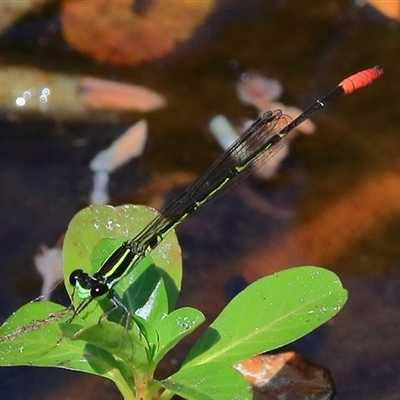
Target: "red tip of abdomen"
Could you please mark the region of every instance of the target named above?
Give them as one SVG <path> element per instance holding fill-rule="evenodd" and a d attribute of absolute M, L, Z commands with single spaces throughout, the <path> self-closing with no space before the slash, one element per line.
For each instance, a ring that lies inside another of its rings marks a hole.
<path fill-rule="evenodd" d="M 373 82 L 383 73 L 383 69 L 376 66 L 375 67 L 364 70 L 357 73 L 345 79 L 339 84 L 343 89 L 345 95 L 350 94 L 356 90 L 369 84 Z"/>

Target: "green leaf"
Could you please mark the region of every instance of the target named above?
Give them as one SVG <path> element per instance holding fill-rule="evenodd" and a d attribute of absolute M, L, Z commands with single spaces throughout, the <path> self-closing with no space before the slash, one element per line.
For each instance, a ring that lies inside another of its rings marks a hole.
<path fill-rule="evenodd" d="M 114 249 L 120 245 L 123 241 L 132 239 L 157 215 L 156 211 L 150 209 L 143 206 L 125 205 L 119 207 L 103 206 L 94 206 L 86 208 L 77 213 L 70 223 L 65 237 L 63 249 L 64 282 L 69 282 L 70 273 L 77 269 L 81 269 L 90 274 L 94 273 Z M 180 288 L 182 271 L 181 264 L 181 252 L 175 234 L 171 232 L 151 254 L 151 257 L 147 257 L 136 268 L 117 284 L 115 288 L 118 294 L 123 297 L 129 306 L 138 307 L 138 301 L 142 303 L 142 312 L 138 314 L 148 320 L 156 320 L 165 315 L 174 308 Z M 85 310 L 81 317 L 94 324 L 103 313 L 95 300 Z M 145 269 L 151 266 L 157 273 L 158 279 L 151 281 L 140 279 Z M 140 289 L 140 285 L 147 285 L 146 293 L 153 289 L 150 293 L 150 301 L 142 295 L 138 297 L 137 293 L 145 293 Z M 72 299 L 73 293 L 73 287 L 68 283 L 66 287 Z M 76 307 L 81 301 L 76 295 L 73 301 Z"/>
<path fill-rule="evenodd" d="M 221 362 L 232 364 L 256 355 L 285 345 L 303 336 L 333 317 L 343 306 L 347 299 L 347 291 L 343 289 L 340 280 L 333 272 L 317 267 L 300 267 L 289 269 L 258 280 L 249 286 L 232 300 L 205 332 L 189 353 L 183 365 L 197 365 L 210 362 Z"/>
<path fill-rule="evenodd" d="M 208 363 L 206 364 L 183 368 L 175 374 L 160 382 L 166 389 L 186 399 L 193 400 L 250 400 L 253 398 L 251 386 L 240 373 L 228 365 L 220 363 Z"/>
<path fill-rule="evenodd" d="M 59 329 L 59 323 L 64 323 L 70 319 L 71 315 L 63 306 L 50 302 L 35 302 L 26 304 L 10 316 L 0 328 L 0 365 L 7 366 L 25 365 L 34 366 L 48 366 L 76 370 L 91 373 L 112 379 L 115 374 L 115 370 L 120 368 L 120 364 L 112 357 L 99 349 L 87 348 L 85 342 L 79 341 L 70 341 L 63 337 Z M 85 358 L 86 362 L 82 362 Z"/>
<path fill-rule="evenodd" d="M 66 309 L 60 305 L 49 302 L 33 302 L 25 305 L 9 317 L 0 328 L 0 365 L 29 365 L 34 364 L 44 366 L 49 366 L 59 363 L 58 356 L 63 353 L 61 352 L 57 342 L 61 339 L 61 334 L 58 328 L 58 322 L 68 319 L 69 317 Z"/>
<path fill-rule="evenodd" d="M 126 331 L 121 325 L 106 321 L 100 323 L 92 326 L 82 328 L 81 326 L 72 324 L 64 324 L 62 327 L 63 332 L 72 340 L 81 340 L 91 344 L 108 352 L 119 357 L 133 368 L 141 368 L 148 365 L 147 350 L 147 343 L 138 330 Z"/>
<path fill-rule="evenodd" d="M 158 363 L 166 354 L 169 351 L 181 340 L 192 332 L 205 321 L 205 316 L 198 310 L 186 306 L 185 308 L 177 309 L 161 320 L 155 326 L 159 336 L 159 348 L 155 358 L 155 363 Z"/>
<path fill-rule="evenodd" d="M 141 340 L 145 339 L 146 345 L 147 359 L 150 364 L 152 364 L 155 355 L 158 350 L 159 346 L 159 338 L 158 333 L 152 324 L 148 323 L 147 321 L 136 315 L 132 315 L 133 320 L 134 324 L 133 328 L 137 327 L 137 334 Z"/>
<path fill-rule="evenodd" d="M 146 257 L 134 270 L 132 273 L 135 279 L 129 286 L 117 285 L 117 290 L 128 308 L 132 312 L 150 323 L 156 322 L 165 317 L 171 311 L 171 303 L 168 291 L 169 287 L 173 287 L 171 278 L 160 269 L 155 266 L 151 257 Z M 172 292 L 177 292 L 173 288 Z"/>

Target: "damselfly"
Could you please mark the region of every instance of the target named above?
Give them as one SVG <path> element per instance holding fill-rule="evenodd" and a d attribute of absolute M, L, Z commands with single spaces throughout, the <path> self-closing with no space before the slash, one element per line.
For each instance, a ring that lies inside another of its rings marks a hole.
<path fill-rule="evenodd" d="M 91 276 L 80 268 L 70 274 L 69 282 L 75 289 L 77 295 L 82 301 L 75 311 L 73 318 L 83 311 L 93 299 L 99 300 L 108 298 L 115 307 L 121 307 L 129 314 L 128 309 L 112 288 L 124 277 L 165 238 L 167 234 L 187 217 L 213 198 L 216 194 L 239 176 L 253 164 L 261 164 L 270 158 L 279 149 L 290 132 L 316 112 L 324 108 L 335 100 L 375 81 L 383 72 L 378 66 L 360 72 L 345 79 L 332 90 L 314 103 L 293 121 L 279 110 L 265 112 L 193 183 L 174 201 L 157 216 L 138 234 L 132 239 L 126 241 L 108 256 L 96 273 Z"/>

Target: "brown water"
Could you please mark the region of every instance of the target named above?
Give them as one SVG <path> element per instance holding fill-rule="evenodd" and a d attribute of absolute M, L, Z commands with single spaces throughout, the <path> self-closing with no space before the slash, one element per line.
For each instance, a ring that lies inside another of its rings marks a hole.
<path fill-rule="evenodd" d="M 397 22 L 387 20 L 373 9 L 339 1 L 255 2 L 250 9 L 259 8 L 259 13 L 225 13 L 220 29 L 210 27 L 210 39 L 193 45 L 190 53 L 166 62 L 132 68 L 120 68 L 101 65 L 66 50 L 56 37 L 49 47 L 37 48 L 28 43 L 22 25 L 0 49 L 2 57 L 9 64 L 23 61 L 51 69 L 83 73 L 148 85 L 168 98 L 168 108 L 148 116 L 150 137 L 144 156 L 113 175 L 111 191 L 115 202 L 135 202 L 143 188 L 158 174 L 167 179 L 173 171 L 201 172 L 221 152 L 206 129 L 209 119 L 220 112 L 231 118 L 254 117 L 256 111 L 240 104 L 235 95 L 236 72 L 228 66 L 233 58 L 242 66 L 280 80 L 285 90 L 283 99 L 286 104 L 305 107 L 345 77 L 359 70 L 378 65 L 386 71 L 375 84 L 341 100 L 313 118 L 318 127 L 315 136 L 297 138 L 277 180 L 263 186 L 249 179 L 182 224 L 177 230 L 184 251 L 185 279 L 181 303 L 201 308 L 210 319 L 223 307 L 226 285 L 239 275 L 251 280 L 283 268 L 308 264 L 321 265 L 337 272 L 349 291 L 349 302 L 335 319 L 290 348 L 331 370 L 337 385 L 337 399 L 395 399 L 399 397 L 400 323 L 399 312 L 400 166 L 398 160 L 400 141 L 399 63 L 400 33 Z M 1 120 L 0 154 L 1 278 L 0 300 L 2 321 L 19 306 L 37 296 L 40 290 L 40 280 L 33 269 L 31 259 L 41 243 L 53 245 L 75 212 L 86 203 L 91 179 L 86 165 L 97 151 L 120 133 L 136 115 L 109 122 L 90 121 L 77 123 L 21 118 Z M 114 389 L 102 380 L 64 371 L 27 368 L 2 368 L 0 372 L 0 398 L 25 399 L 82 398 L 119 398 Z M 179 362 L 183 348 L 173 355 Z M 163 372 L 171 368 L 168 360 L 163 366 Z M 58 10 L 49 10 L 51 18 Z M 44 19 L 37 26 L 49 24 Z"/>

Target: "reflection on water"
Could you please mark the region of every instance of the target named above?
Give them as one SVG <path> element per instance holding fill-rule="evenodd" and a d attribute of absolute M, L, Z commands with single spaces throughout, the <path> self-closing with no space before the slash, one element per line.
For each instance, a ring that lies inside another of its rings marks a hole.
<path fill-rule="evenodd" d="M 165 97 L 168 106 L 148 116 L 150 138 L 143 157 L 130 163 L 110 178 L 111 198 L 126 202 L 144 199 L 140 190 L 157 175 L 183 170 L 200 173 L 220 152 L 207 131 L 208 120 L 216 114 L 223 114 L 229 118 L 255 117 L 255 111 L 240 103 L 235 94 L 236 72 L 228 66 L 233 58 L 244 68 L 252 68 L 267 76 L 279 79 L 284 88 L 282 102 L 303 108 L 349 74 L 376 65 L 383 67 L 386 72 L 377 83 L 339 102 L 314 118 L 317 128 L 315 136 L 298 138 L 279 176 L 274 182 L 264 185 L 248 180 L 184 223 L 178 230 L 184 252 L 186 288 L 180 303 L 200 307 L 211 319 L 224 304 L 224 285 L 239 275 L 251 280 L 280 268 L 311 263 L 325 266 L 339 273 L 350 292 L 350 301 L 341 313 L 301 347 L 303 355 L 331 369 L 337 383 L 338 399 L 369 399 L 394 397 L 400 391 L 400 385 L 394 373 L 399 367 L 398 273 L 400 227 L 398 161 L 400 114 L 399 105 L 400 87 L 396 80 L 400 73 L 396 55 L 400 49 L 400 33 L 396 22 L 387 20 L 372 8 L 338 0 L 309 2 L 253 2 L 251 7 L 237 1 L 222 9 L 221 24 L 216 24 L 218 12 L 212 15 L 208 40 L 193 41 L 190 50 L 178 57 L 130 68 L 104 65 L 68 50 L 57 31 L 48 35 L 47 25 L 57 26 L 57 7 L 51 6 L 41 18 L 23 20 L 0 38 L 2 61 L 6 65 L 24 64 L 59 72 L 89 75 L 150 87 Z M 75 212 L 86 204 L 91 182 L 88 164 L 97 151 L 105 147 L 131 123 L 138 119 L 136 114 L 115 115 L 105 123 L 97 121 L 70 122 L 22 117 L 16 113 L 7 113 L 1 119 L 0 155 L 1 276 L 0 285 L 1 321 L 22 304 L 37 296 L 40 290 L 40 280 L 33 270 L 31 261 L 41 242 L 53 246 Z M 6 398 L 66 398 L 70 389 L 79 387 L 85 398 L 118 398 L 113 389 L 105 389 L 102 380 L 62 371 L 15 368 L 0 370 L 0 389 Z M 24 387 L 20 381 L 25 378 L 37 386 Z M 179 348 L 173 356 L 180 361 L 183 350 Z"/>

